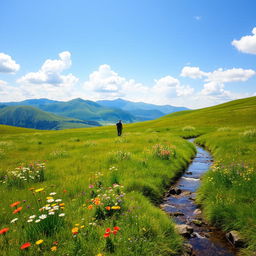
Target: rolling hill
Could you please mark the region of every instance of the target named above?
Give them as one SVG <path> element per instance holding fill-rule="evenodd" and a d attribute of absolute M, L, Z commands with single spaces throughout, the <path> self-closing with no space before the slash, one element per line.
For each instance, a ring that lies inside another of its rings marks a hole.
<path fill-rule="evenodd" d="M 76 119 L 67 118 L 55 115 L 30 106 L 10 106 L 6 107 L 0 108 L 0 124 L 22 127 L 38 129 L 45 130 L 55 130 L 69 128 L 78 128 L 94 126 L 100 126 L 100 124 L 94 121 L 84 121 Z"/>
<path fill-rule="evenodd" d="M 188 110 L 188 108 L 182 107 L 178 107 L 167 105 L 157 105 L 140 102 L 133 102 L 125 100 L 118 98 L 119 99 L 111 100 L 106 100 L 96 101 L 101 105 L 107 107 L 114 108 L 118 108 L 128 112 L 135 116 L 137 120 L 142 121 L 155 119 L 170 113 L 186 110 Z"/>

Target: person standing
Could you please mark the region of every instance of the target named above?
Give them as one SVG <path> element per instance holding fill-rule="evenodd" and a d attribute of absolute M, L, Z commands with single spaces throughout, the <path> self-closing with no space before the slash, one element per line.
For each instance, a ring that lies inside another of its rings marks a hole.
<path fill-rule="evenodd" d="M 122 122 L 120 119 L 118 123 L 116 123 L 118 136 L 121 136 L 122 135 L 122 131 L 123 127 Z"/>

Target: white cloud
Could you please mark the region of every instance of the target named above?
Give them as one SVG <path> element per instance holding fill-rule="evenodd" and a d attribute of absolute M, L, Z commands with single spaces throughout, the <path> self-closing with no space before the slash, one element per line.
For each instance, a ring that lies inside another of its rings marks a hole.
<path fill-rule="evenodd" d="M 89 80 L 84 83 L 84 87 L 87 97 L 89 96 L 92 99 L 113 99 L 118 97 L 122 97 L 130 100 L 139 101 L 151 102 L 158 103 L 166 103 L 170 101 L 170 98 L 185 96 L 193 93 L 193 88 L 186 86 L 181 85 L 178 79 L 174 78 L 170 76 L 166 76 L 155 81 L 154 85 L 150 87 L 137 82 L 132 79 L 127 79 L 118 75 L 115 71 L 113 71 L 109 65 L 104 64 L 100 66 L 98 70 L 93 72 L 89 76 Z"/>
<path fill-rule="evenodd" d="M 232 45 L 236 47 L 239 51 L 244 52 L 242 53 L 256 54 L 256 27 L 254 27 L 252 31 L 252 35 L 249 35 L 241 37 L 239 40 L 234 40 L 232 41 Z"/>
<path fill-rule="evenodd" d="M 200 70 L 200 68 L 198 67 L 185 66 L 182 70 L 180 75 L 184 77 L 189 77 L 194 79 L 198 78 L 202 78 L 202 77 L 207 75 L 208 74 Z"/>
<path fill-rule="evenodd" d="M 246 81 L 253 76 L 256 75 L 255 71 L 251 69 L 233 68 L 232 69 L 224 70 L 220 68 L 212 72 L 205 72 L 201 71 L 199 67 L 191 67 L 187 66 L 183 68 L 181 72 L 181 76 L 185 77 L 189 77 L 194 79 L 199 78 L 204 78 L 205 83 L 206 82 L 203 86 L 204 87 L 201 92 L 202 95 L 208 95 L 223 96 L 225 97 L 230 93 L 224 89 L 224 85 L 225 83 L 234 82 L 244 82 Z"/>
<path fill-rule="evenodd" d="M 38 72 L 31 72 L 18 79 L 17 81 L 21 86 L 22 90 L 26 92 L 31 97 L 48 97 L 57 99 L 66 98 L 72 94 L 72 90 L 77 82 L 78 82 L 78 78 L 71 74 L 64 75 L 62 72 L 70 67 L 72 63 L 71 60 L 71 56 L 70 52 L 66 51 L 59 54 L 59 59 L 54 60 L 49 59 L 44 62 L 42 66 Z"/>
<path fill-rule="evenodd" d="M 198 21 L 202 19 L 202 17 L 200 16 L 194 16 L 193 18 Z"/>
<path fill-rule="evenodd" d="M 12 57 L 4 53 L 0 53 L 0 73 L 15 73 L 20 69 L 20 65 L 15 62 L 12 58 Z"/>
<path fill-rule="evenodd" d="M 0 85 L 7 85 L 7 82 L 6 82 L 2 80 L 0 80 Z"/>

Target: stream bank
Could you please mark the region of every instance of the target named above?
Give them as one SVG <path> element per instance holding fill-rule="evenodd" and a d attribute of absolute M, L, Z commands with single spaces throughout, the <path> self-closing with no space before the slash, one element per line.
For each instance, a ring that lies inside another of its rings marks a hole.
<path fill-rule="evenodd" d="M 237 250 L 226 240 L 224 232 L 208 224 L 203 220 L 201 212 L 198 205 L 195 202 L 196 191 L 200 184 L 200 178 L 211 166 L 213 162 L 213 159 L 210 153 L 201 147 L 196 146 L 197 152 L 195 157 L 184 173 L 172 188 L 168 192 L 165 197 L 161 208 L 167 212 L 173 218 L 177 225 L 178 232 L 188 239 L 185 243 L 185 251 L 184 255 L 203 256 L 236 256 Z M 188 140 L 193 143 L 193 138 Z"/>

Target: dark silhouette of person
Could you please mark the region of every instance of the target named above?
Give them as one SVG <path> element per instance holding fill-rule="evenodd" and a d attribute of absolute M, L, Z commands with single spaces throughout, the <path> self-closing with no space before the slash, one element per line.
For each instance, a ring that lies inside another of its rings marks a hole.
<path fill-rule="evenodd" d="M 122 122 L 120 119 L 118 123 L 116 123 L 118 136 L 121 136 L 122 135 L 122 131 L 123 127 Z"/>

